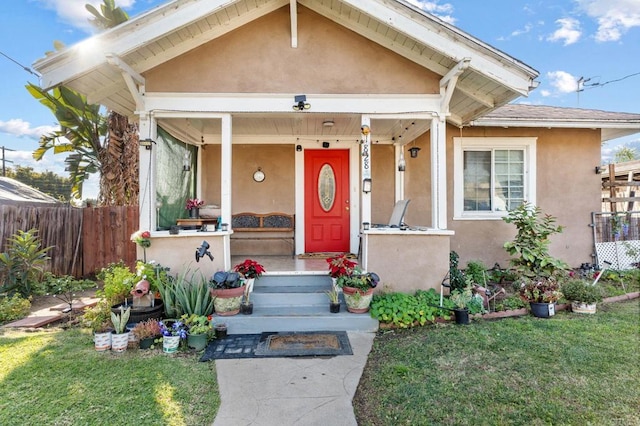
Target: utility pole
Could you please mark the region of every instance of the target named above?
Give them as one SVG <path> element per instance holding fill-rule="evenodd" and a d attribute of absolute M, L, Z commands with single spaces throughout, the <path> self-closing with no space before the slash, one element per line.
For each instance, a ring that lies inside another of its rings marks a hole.
<path fill-rule="evenodd" d="M 4 163 L 13 163 L 13 161 L 9 160 L 6 159 L 5 155 L 5 151 L 15 151 L 15 150 L 7 148 L 6 149 L 3 145 L 1 148 L 2 152 L 2 176 L 5 177 L 6 177 L 6 164 Z"/>

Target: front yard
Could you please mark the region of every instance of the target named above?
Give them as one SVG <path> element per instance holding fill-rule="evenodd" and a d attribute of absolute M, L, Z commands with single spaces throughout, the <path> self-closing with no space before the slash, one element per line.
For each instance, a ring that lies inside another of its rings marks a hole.
<path fill-rule="evenodd" d="M 354 400 L 354 406 L 359 425 L 509 425 L 518 424 L 625 425 L 640 424 L 640 388 L 637 381 L 640 374 L 638 329 L 639 309 L 638 299 L 622 303 L 600 304 L 596 316 L 561 312 L 549 319 L 540 319 L 529 316 L 492 321 L 481 320 L 469 326 L 439 325 L 381 332 L 375 341 Z"/>

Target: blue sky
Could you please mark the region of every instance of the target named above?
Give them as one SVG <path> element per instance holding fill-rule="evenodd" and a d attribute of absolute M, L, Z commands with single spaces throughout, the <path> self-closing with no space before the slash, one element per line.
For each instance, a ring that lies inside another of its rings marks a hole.
<path fill-rule="evenodd" d="M 530 96 L 516 101 L 523 103 L 640 113 L 640 0 L 540 0 L 524 1 L 502 0 L 468 0 L 430 1 L 408 0 L 413 3 L 539 71 L 539 86 Z M 64 174 L 64 164 L 60 156 L 47 155 L 41 162 L 35 162 L 31 157 L 40 135 L 55 128 L 55 117 L 28 94 L 24 87 L 27 82 L 39 83 L 37 77 L 21 68 L 29 67 L 47 51 L 52 51 L 54 39 L 71 45 L 90 36 L 93 30 L 89 23 L 85 3 L 91 3 L 99 7 L 100 0 L 3 0 L 0 4 L 0 145 L 16 151 L 6 153 L 6 157 L 17 164 Z M 161 0 L 116 0 L 116 4 L 133 16 L 165 2 Z M 640 134 L 604 145 L 603 158 L 610 158 L 613 150 L 622 145 L 640 148 Z M 87 186 L 85 196 L 95 196 L 95 183 Z M 581 76 L 586 83 L 579 86 Z"/>

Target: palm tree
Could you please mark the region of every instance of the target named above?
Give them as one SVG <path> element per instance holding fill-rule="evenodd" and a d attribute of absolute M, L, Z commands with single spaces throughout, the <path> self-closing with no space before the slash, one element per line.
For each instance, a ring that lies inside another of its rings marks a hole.
<path fill-rule="evenodd" d="M 136 123 L 129 123 L 128 118 L 112 111 L 106 117 L 100 113 L 100 106 L 88 104 L 85 96 L 69 88 L 62 86 L 47 92 L 30 83 L 26 87 L 30 94 L 44 105 L 50 109 L 60 124 L 60 130 L 42 136 L 39 143 L 39 148 L 32 154 L 36 160 L 42 159 L 45 153 L 52 150 L 54 154 L 67 153 L 66 168 L 73 182 L 72 193 L 73 198 L 81 198 L 83 183 L 93 173 L 100 172 L 100 193 L 98 199 L 99 205 L 137 205 L 139 192 L 138 173 L 139 166 L 138 155 L 138 129 Z M 128 14 L 115 5 L 115 0 L 102 0 L 101 13 L 88 3 L 86 9 L 96 17 L 89 21 L 100 30 L 110 28 L 128 20 Z M 53 43 L 59 49 L 59 44 Z"/>

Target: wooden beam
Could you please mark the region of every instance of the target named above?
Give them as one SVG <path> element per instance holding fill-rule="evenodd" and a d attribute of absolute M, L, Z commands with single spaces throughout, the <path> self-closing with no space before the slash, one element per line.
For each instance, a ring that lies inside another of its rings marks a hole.
<path fill-rule="evenodd" d="M 640 202 L 640 197 L 603 197 L 602 200 L 604 202 L 609 202 L 613 204 L 617 203 L 618 202 Z"/>

